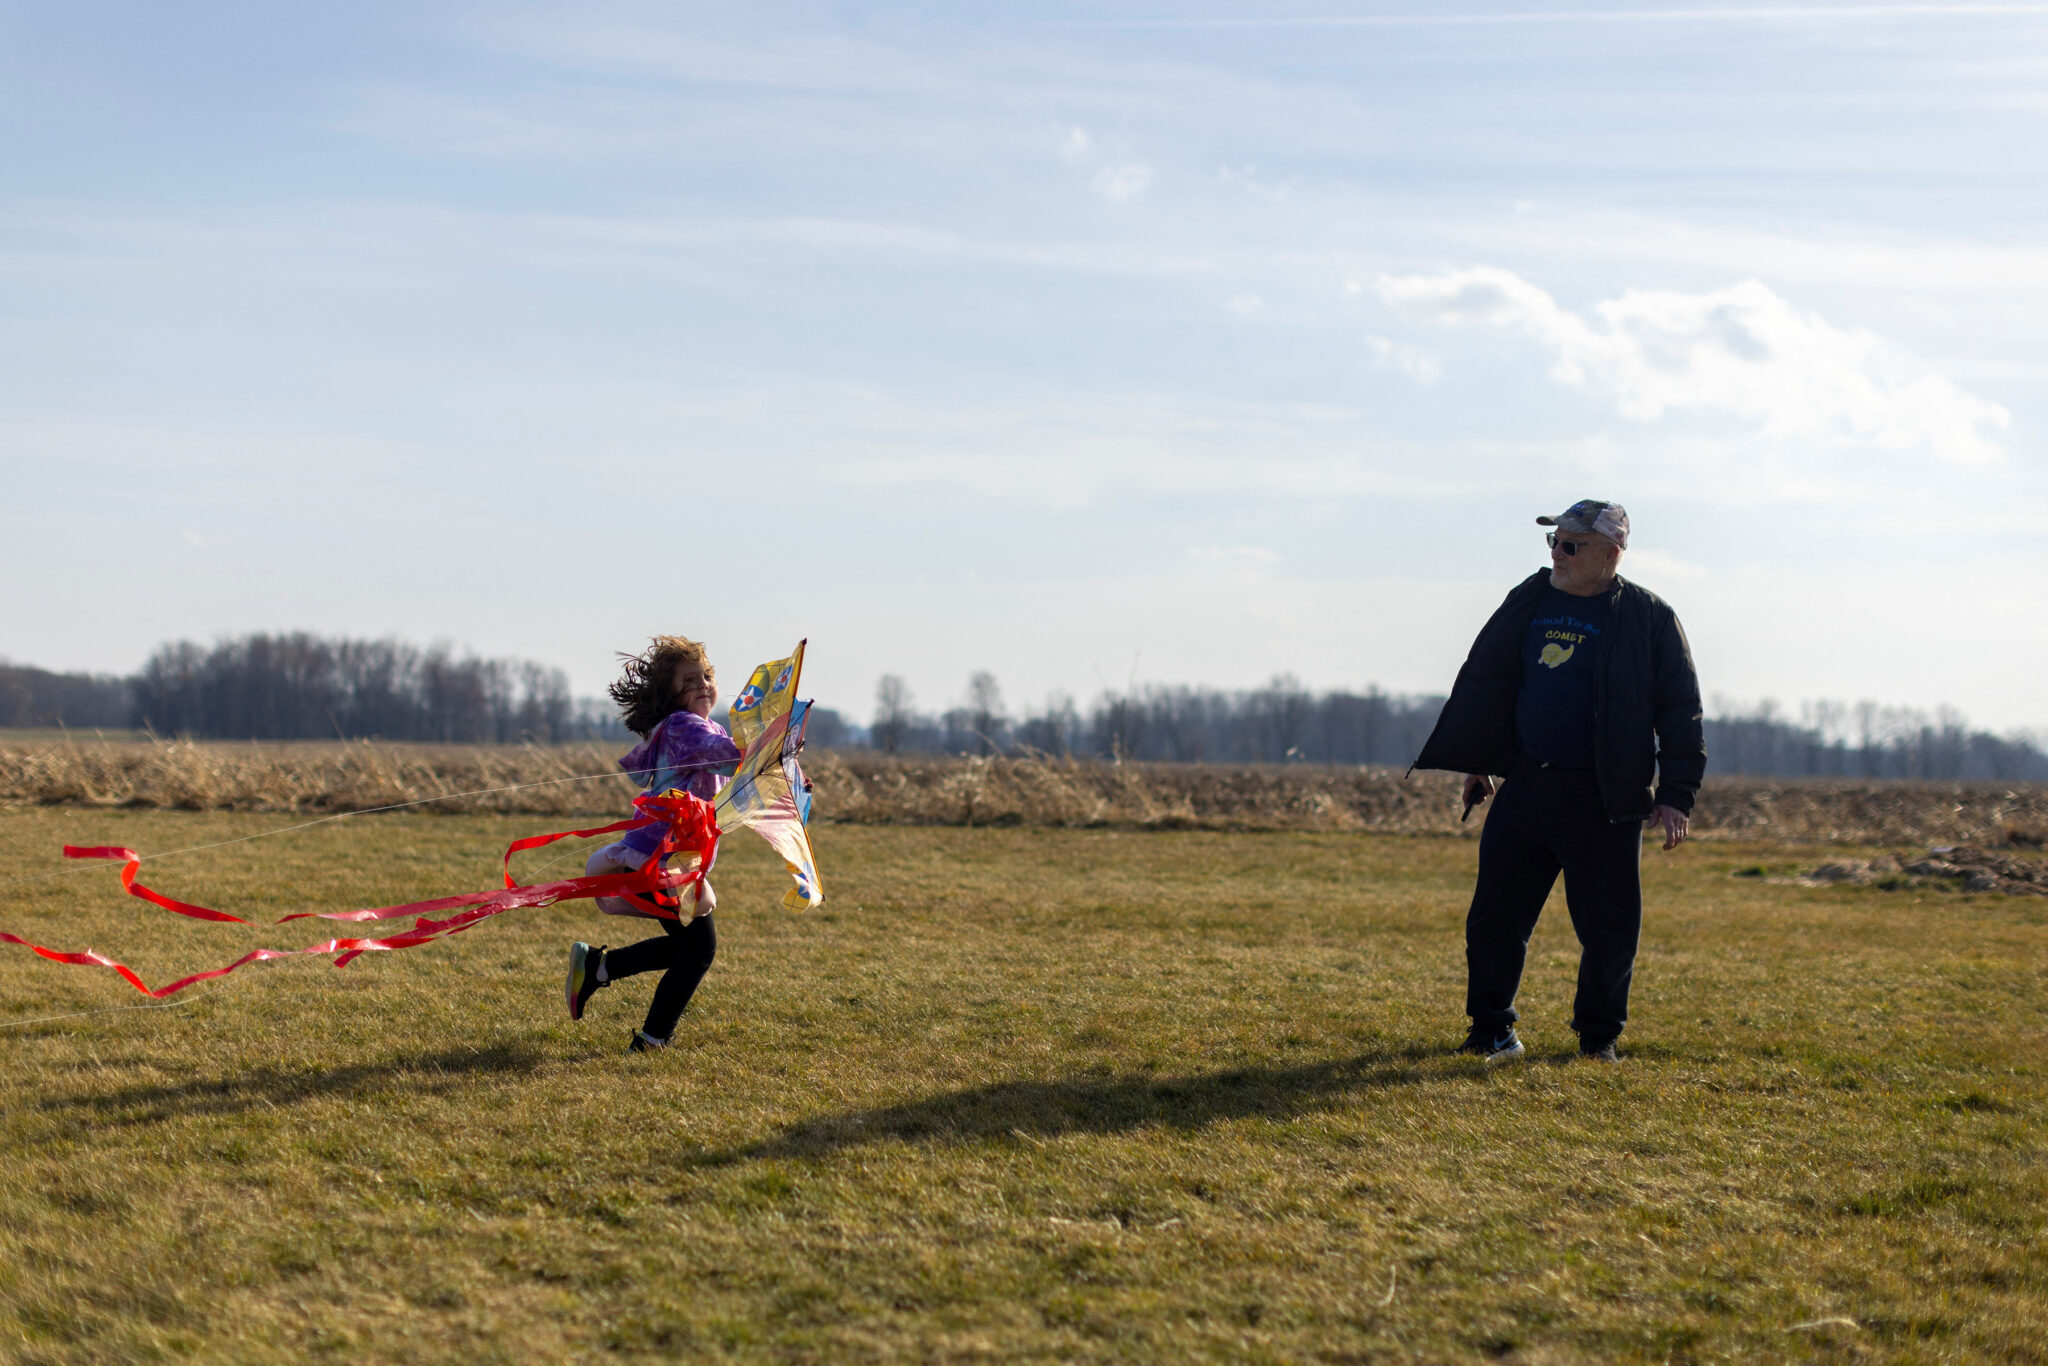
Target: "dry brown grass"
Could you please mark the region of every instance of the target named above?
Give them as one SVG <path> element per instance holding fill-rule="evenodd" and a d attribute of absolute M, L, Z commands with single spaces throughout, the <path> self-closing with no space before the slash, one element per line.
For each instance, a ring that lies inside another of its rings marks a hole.
<path fill-rule="evenodd" d="M 1458 776 L 1375 767 L 1112 764 L 1026 759 L 890 757 L 850 751 L 810 764 L 827 818 L 865 824 L 1109 826 L 1235 830 L 1292 830 L 1477 836 L 1482 816 L 1459 823 Z M 1709 778 L 1694 817 L 1694 833 L 1709 838 L 1769 839 L 1803 843 L 2036 843 L 2048 826 L 2048 787 L 2028 784 Z"/>
<path fill-rule="evenodd" d="M 1104 827 L 1476 835 L 1481 819 L 1459 824 L 1456 776 L 1372 767 L 1121 764 L 1034 758 L 890 757 L 867 751 L 829 751 L 807 756 L 822 821 L 870 825 Z M 163 742 L 119 743 L 40 737 L 0 741 L 0 804 L 327 814 L 430 800 L 433 811 L 576 814 L 623 811 L 635 789 L 613 770 L 614 751 L 601 745 L 542 747 L 434 746 L 364 742 L 257 744 Z M 2048 787 L 2024 784 L 1735 778 L 1709 778 L 1693 827 L 1701 837 L 1898 846 L 2039 844 L 2048 828 Z"/>
<path fill-rule="evenodd" d="M 257 811 L 322 814 L 430 801 L 433 810 L 449 813 L 572 813 L 625 808 L 637 788 L 616 770 L 616 752 L 606 745 L 498 746 L 388 744 L 372 741 L 263 743 L 38 738 L 0 738 L 0 803 L 198 811 Z"/>

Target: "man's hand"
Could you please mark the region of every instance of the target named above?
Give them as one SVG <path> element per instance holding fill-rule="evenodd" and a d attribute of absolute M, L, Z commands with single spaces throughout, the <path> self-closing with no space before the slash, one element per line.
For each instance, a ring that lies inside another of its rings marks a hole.
<path fill-rule="evenodd" d="M 1469 815 L 1472 808 L 1492 795 L 1496 788 L 1489 776 L 1477 774 L 1467 776 L 1463 791 L 1464 812 L 1461 816 L 1461 822 Z"/>
<path fill-rule="evenodd" d="M 1689 818 L 1687 814 L 1665 805 L 1660 805 L 1655 808 L 1646 822 L 1649 827 L 1661 826 L 1665 834 L 1664 851 L 1670 851 L 1687 838 L 1689 833 Z"/>

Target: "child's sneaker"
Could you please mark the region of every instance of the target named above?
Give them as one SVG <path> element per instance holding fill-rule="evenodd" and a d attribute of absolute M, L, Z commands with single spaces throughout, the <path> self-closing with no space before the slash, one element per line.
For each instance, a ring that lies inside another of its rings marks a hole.
<path fill-rule="evenodd" d="M 669 1039 L 658 1039 L 649 1035 L 643 1030 L 636 1029 L 628 1043 L 626 1052 L 635 1053 L 661 1050 L 670 1047 Z"/>
<path fill-rule="evenodd" d="M 581 1020 L 589 997 L 605 984 L 598 979 L 598 970 L 606 951 L 606 945 L 593 947 L 580 941 L 571 945 L 565 989 L 565 995 L 569 1017 L 573 1021 Z"/>

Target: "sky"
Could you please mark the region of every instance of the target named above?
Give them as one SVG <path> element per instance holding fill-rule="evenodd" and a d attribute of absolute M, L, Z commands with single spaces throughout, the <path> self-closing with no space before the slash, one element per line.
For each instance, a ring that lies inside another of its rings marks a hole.
<path fill-rule="evenodd" d="M 861 721 L 888 671 L 935 711 L 993 670 L 1014 710 L 1144 683 L 1444 691 L 1486 614 L 1546 556 L 1534 518 L 1587 496 L 1622 501 L 1635 525 L 1623 572 L 1674 604 L 1717 707 L 1828 698 L 1959 709 L 1978 726 L 2048 728 L 2048 3 L 1263 5 L 263 4 L 0 0 L 0 656 L 53 669 L 133 670 L 160 641 L 275 629 L 403 638 L 559 664 L 587 695 L 656 631 L 704 639 L 729 682 L 808 636 L 807 692 Z"/>

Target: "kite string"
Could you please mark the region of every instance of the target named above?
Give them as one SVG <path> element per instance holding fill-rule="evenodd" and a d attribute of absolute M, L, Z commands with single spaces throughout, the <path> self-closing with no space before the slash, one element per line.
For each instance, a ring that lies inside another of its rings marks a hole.
<path fill-rule="evenodd" d="M 504 787 L 443 794 L 431 797 L 338 813 L 297 824 L 207 844 L 145 855 L 148 859 L 159 859 L 214 849 L 311 828 L 318 825 L 365 814 L 376 814 L 444 801 L 486 795 L 498 795 L 554 785 L 619 776 L 632 776 L 625 769 L 615 772 L 569 776 Z"/>
<path fill-rule="evenodd" d="M 17 1028 L 52 1022 L 104 1014 L 140 1010 L 158 1010 L 187 1005 L 216 993 L 238 982 L 222 979 L 191 995 L 172 1000 L 150 1001 L 90 1009 L 27 1019 L 0 1021 L 0 1029 Z M 258 977 L 254 975 L 238 981 L 242 986 L 257 981 Z"/>

